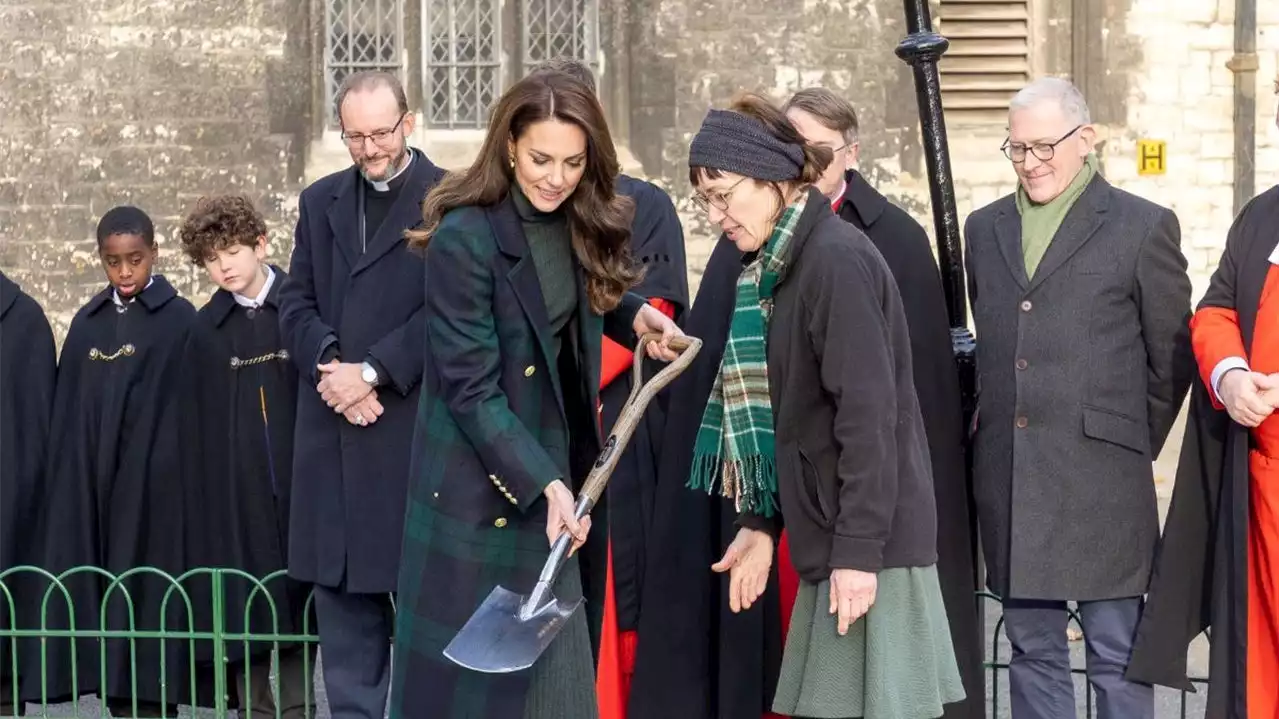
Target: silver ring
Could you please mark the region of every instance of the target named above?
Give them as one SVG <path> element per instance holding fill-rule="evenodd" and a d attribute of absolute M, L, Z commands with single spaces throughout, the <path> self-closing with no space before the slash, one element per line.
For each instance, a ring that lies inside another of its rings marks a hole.
<path fill-rule="evenodd" d="M 359 425 L 365 425 L 366 421 L 362 414 L 357 413 L 356 420 Z"/>

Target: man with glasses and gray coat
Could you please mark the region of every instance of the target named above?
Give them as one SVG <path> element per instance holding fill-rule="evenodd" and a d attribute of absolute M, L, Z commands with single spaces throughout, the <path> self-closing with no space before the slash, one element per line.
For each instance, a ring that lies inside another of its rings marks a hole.
<path fill-rule="evenodd" d="M 1068 601 L 1076 602 L 1085 635 L 1087 676 L 1096 693 L 1100 718 L 1140 719 L 1154 716 L 1153 687 L 1126 681 L 1124 676 L 1151 570 L 1159 529 L 1152 466 L 1178 413 L 1191 377 L 1176 360 L 1190 313 L 1190 287 L 1177 219 L 1172 211 L 1115 188 L 1102 177 L 1093 148 L 1095 133 L 1083 95 L 1067 81 L 1044 77 L 1020 90 L 1009 105 L 1009 136 L 1002 148 L 1019 180 L 1016 192 L 970 214 L 965 229 L 969 290 L 978 341 L 979 409 L 973 425 L 976 502 L 990 588 L 1003 598 L 1006 633 L 1011 644 L 1010 687 L 1013 716 L 1023 719 L 1077 717 L 1067 643 Z"/>

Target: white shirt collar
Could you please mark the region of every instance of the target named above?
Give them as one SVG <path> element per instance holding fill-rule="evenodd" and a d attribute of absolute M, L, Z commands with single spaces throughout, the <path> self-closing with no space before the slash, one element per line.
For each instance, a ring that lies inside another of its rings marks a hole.
<path fill-rule="evenodd" d="M 843 200 L 848 188 L 848 181 L 842 176 L 841 184 L 837 193 L 832 197 L 828 197 L 829 202 L 832 204 Z"/>
<path fill-rule="evenodd" d="M 391 176 L 384 181 L 377 181 L 365 178 L 376 191 L 383 192 L 389 191 L 391 182 L 405 172 L 411 166 L 414 156 L 413 150 L 407 149 L 407 160 L 404 165 Z"/>
<path fill-rule="evenodd" d="M 237 293 L 233 293 L 233 297 L 238 305 L 245 307 L 250 308 L 256 308 L 263 305 L 271 289 L 275 279 L 275 272 L 270 266 L 266 266 L 266 280 L 258 295 L 254 298 L 249 298 Z"/>
<path fill-rule="evenodd" d="M 1280 265 L 1280 243 L 1279 241 L 1269 257 L 1269 261 L 1273 264 Z"/>
<path fill-rule="evenodd" d="M 123 308 L 127 302 L 121 299 L 117 290 L 113 288 L 112 291 L 112 300 L 115 306 Z M 144 291 L 150 287 L 154 282 L 154 277 L 151 277 L 143 290 Z M 126 301 L 128 302 L 133 302 L 141 292 L 135 294 Z"/>

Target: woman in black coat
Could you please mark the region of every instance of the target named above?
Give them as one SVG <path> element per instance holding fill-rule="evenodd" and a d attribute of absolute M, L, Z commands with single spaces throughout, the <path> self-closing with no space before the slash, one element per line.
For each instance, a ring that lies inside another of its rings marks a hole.
<path fill-rule="evenodd" d="M 910 346 L 900 296 L 883 259 L 863 234 L 835 216 L 823 196 L 809 186 L 831 159 L 829 150 L 808 146 L 782 114 L 765 99 L 747 95 L 729 111 L 711 111 L 690 149 L 690 179 L 697 189 L 696 202 L 743 255 L 722 357 L 695 437 L 683 438 L 694 445 L 687 479 L 694 488 L 732 498 L 740 529 L 713 569 L 729 575 L 728 602 L 733 613 L 752 607 L 770 579 L 776 535 L 784 523 L 790 536 L 791 559 L 801 579 L 772 708 L 783 714 L 811 717 L 938 717 L 944 704 L 963 697 L 937 580 L 934 506 L 928 452 L 911 373 Z"/>

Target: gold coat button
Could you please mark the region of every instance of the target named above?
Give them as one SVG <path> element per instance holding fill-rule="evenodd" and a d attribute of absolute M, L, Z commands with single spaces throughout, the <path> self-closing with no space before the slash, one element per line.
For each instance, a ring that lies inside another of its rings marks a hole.
<path fill-rule="evenodd" d="M 499 529 L 507 527 L 507 519 L 503 517 L 498 517 L 494 522 L 494 526 Z"/>
<path fill-rule="evenodd" d="M 530 365 L 525 368 L 524 373 L 524 377 L 532 377 L 536 371 L 534 366 Z"/>

